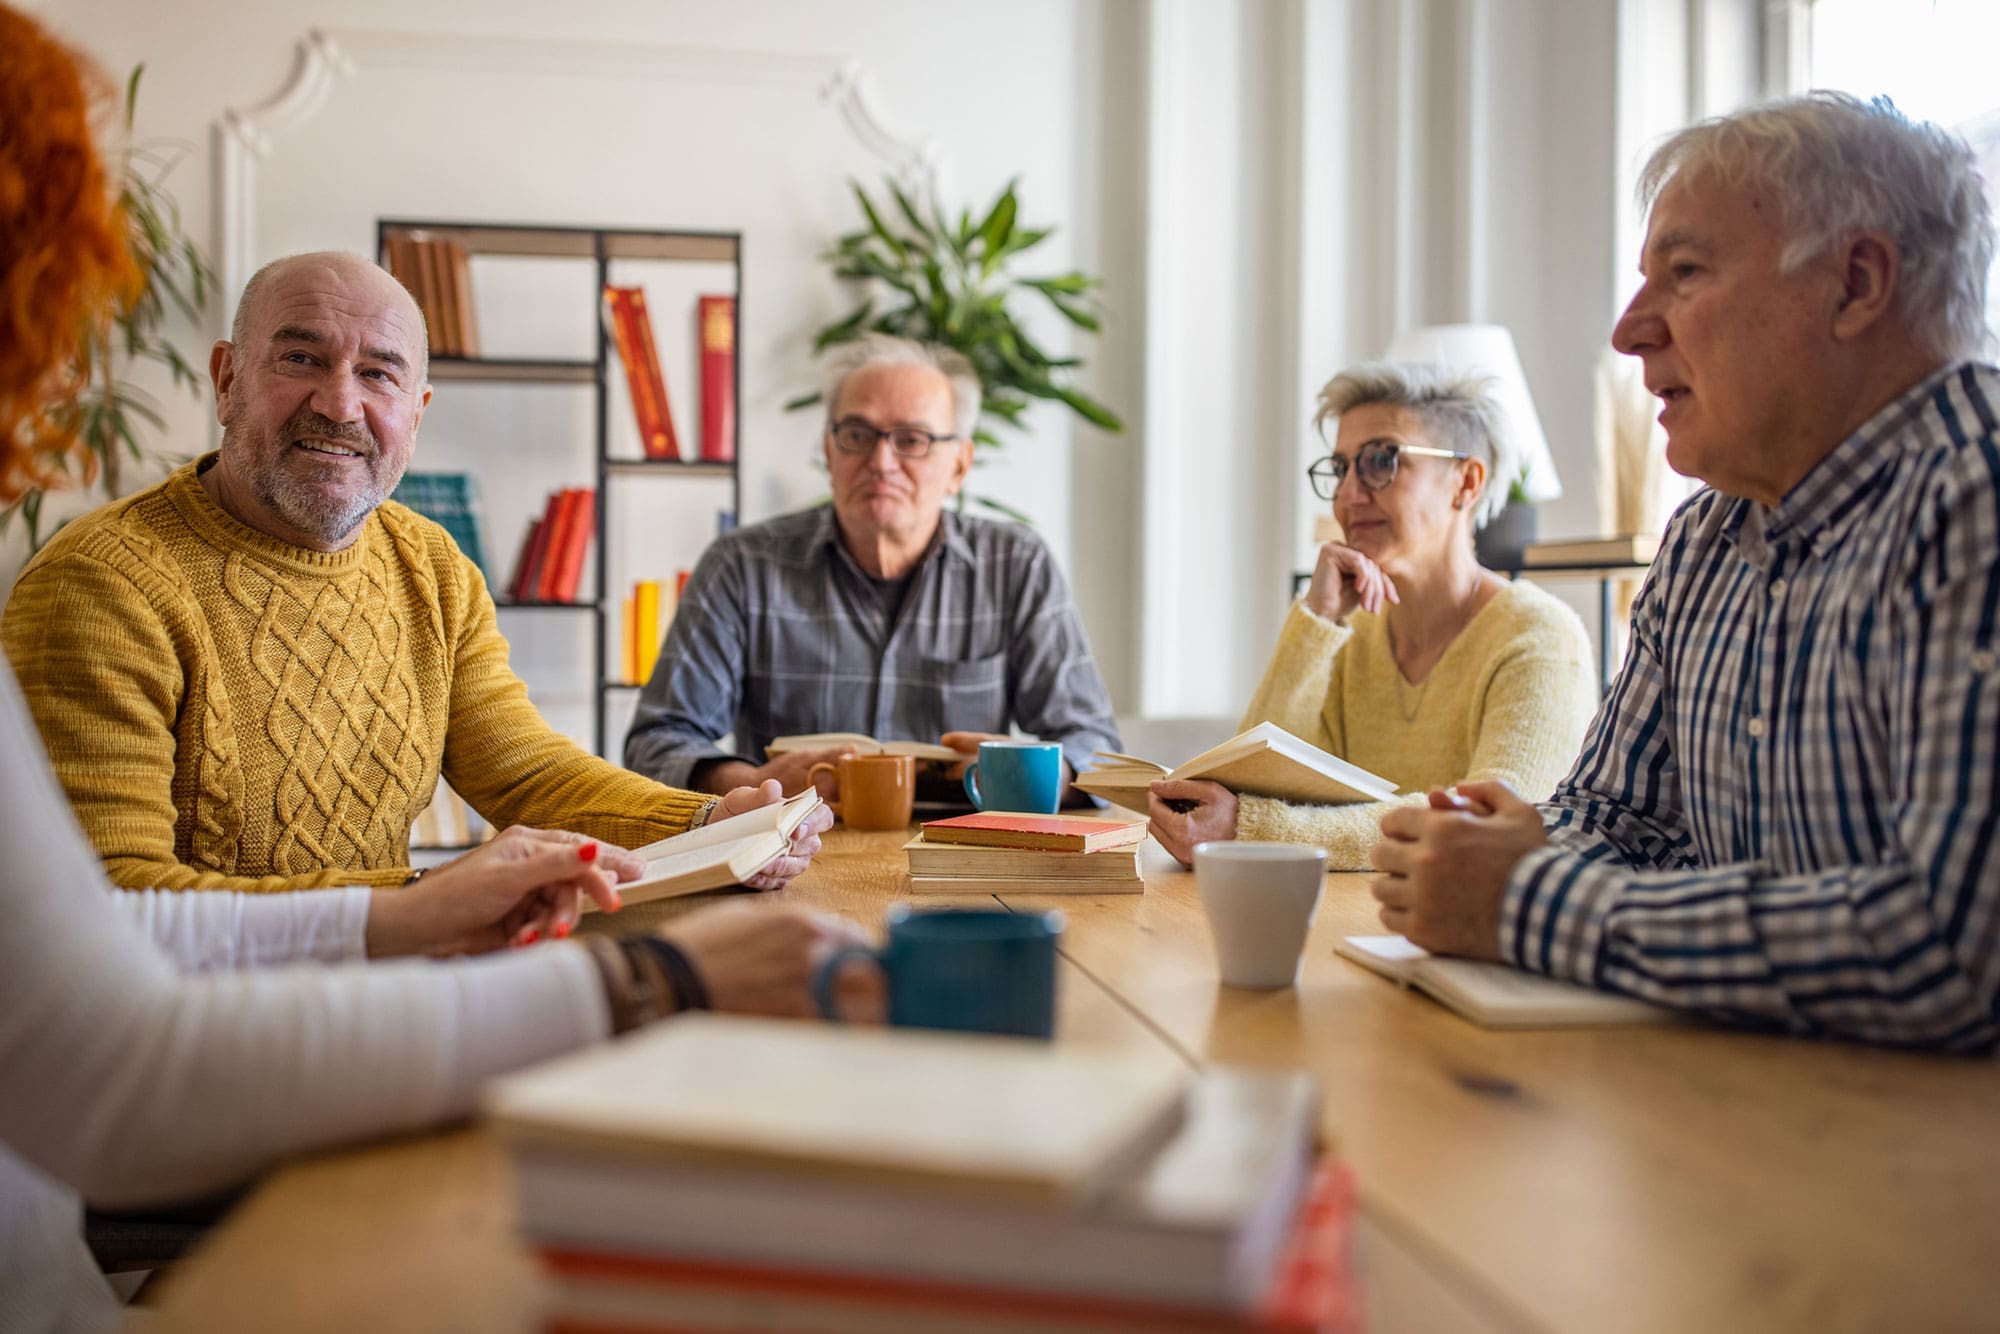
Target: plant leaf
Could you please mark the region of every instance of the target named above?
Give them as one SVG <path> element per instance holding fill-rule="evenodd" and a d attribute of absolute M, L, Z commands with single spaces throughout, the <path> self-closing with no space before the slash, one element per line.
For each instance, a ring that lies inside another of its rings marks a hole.
<path fill-rule="evenodd" d="M 850 187 L 874 233 L 900 260 L 907 257 L 902 243 L 883 223 L 867 194 L 858 182 L 850 181 Z"/>

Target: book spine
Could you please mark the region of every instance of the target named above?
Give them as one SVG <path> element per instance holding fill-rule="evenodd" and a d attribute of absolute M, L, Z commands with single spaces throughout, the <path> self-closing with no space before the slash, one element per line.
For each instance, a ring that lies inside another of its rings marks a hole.
<path fill-rule="evenodd" d="M 658 580 L 642 580 L 635 585 L 635 618 L 636 652 L 633 679 L 635 684 L 643 684 L 650 679 L 658 658 L 662 631 L 660 623 L 661 586 Z"/>
<path fill-rule="evenodd" d="M 700 458 L 709 461 L 732 461 L 735 454 L 735 298 L 728 296 L 704 296 L 697 301 L 700 348 L 701 431 Z"/>
<path fill-rule="evenodd" d="M 462 353 L 466 357 L 479 357 L 481 353 L 474 305 L 468 253 L 463 243 L 452 240 L 449 244 L 450 266 L 457 318 L 457 331 Z"/>
<path fill-rule="evenodd" d="M 614 340 L 625 376 L 642 450 L 646 458 L 664 458 L 666 432 L 660 423 L 649 379 L 645 371 L 634 311 L 634 302 L 639 289 L 607 286 L 604 294 Z"/>
<path fill-rule="evenodd" d="M 428 239 L 412 239 L 418 275 L 418 302 L 424 316 L 433 354 L 445 357 L 455 356 L 456 352 L 443 316 L 442 285 L 435 242 Z"/>
<path fill-rule="evenodd" d="M 570 528 L 574 521 L 575 488 L 566 488 L 552 496 L 547 521 L 549 536 L 538 573 L 534 596 L 537 601 L 551 602 L 558 601 L 563 556 L 570 540 Z"/>
<path fill-rule="evenodd" d="M 539 565 L 548 537 L 546 515 L 532 519 L 526 533 L 508 589 L 509 595 L 516 602 L 534 601 Z"/>
<path fill-rule="evenodd" d="M 595 530 L 595 506 L 596 494 L 594 488 L 579 488 L 574 492 L 573 514 L 555 593 L 556 601 L 576 602 L 580 590 L 582 574 Z"/>
<path fill-rule="evenodd" d="M 623 639 L 622 666 L 620 682 L 627 685 L 637 684 L 640 680 L 639 667 L 641 653 L 640 620 L 636 588 L 634 593 L 623 598 L 621 607 Z"/>
<path fill-rule="evenodd" d="M 630 305 L 635 351 L 650 393 L 656 421 L 646 439 L 646 453 L 649 458 L 680 460 L 682 453 L 672 419 L 670 404 L 657 350 L 648 306 L 642 289 L 632 288 Z"/>

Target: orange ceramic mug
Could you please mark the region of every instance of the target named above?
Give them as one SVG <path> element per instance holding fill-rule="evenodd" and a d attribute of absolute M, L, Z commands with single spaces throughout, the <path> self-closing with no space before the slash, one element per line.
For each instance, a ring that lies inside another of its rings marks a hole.
<path fill-rule="evenodd" d="M 913 814 L 915 762 L 911 756 L 846 755 L 836 763 L 818 763 L 809 770 L 808 781 L 814 781 L 822 770 L 835 774 L 838 798 L 833 804 L 834 812 L 846 827 L 857 830 L 899 830 L 908 828 Z"/>

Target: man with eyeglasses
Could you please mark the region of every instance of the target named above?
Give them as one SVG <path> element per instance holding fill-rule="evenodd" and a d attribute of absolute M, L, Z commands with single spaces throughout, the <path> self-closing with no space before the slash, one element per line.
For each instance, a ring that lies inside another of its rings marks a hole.
<path fill-rule="evenodd" d="M 1022 526 L 969 517 L 945 504 L 961 490 L 971 465 L 981 389 L 970 363 L 949 349 L 871 334 L 834 350 L 825 401 L 830 411 L 822 440 L 832 502 L 728 533 L 709 549 L 693 572 L 628 736 L 625 763 L 641 773 L 708 792 L 776 778 L 788 794 L 804 789 L 811 765 L 835 758 L 840 750 L 764 754 L 775 737 L 845 731 L 887 740 L 939 741 L 974 758 L 980 741 L 1006 735 L 1011 726 L 1062 745 L 1070 774 L 1096 750 L 1118 748 L 1108 697 L 1065 581 L 1039 537 Z M 948 774 L 920 774 L 919 797 L 962 800 Z"/>

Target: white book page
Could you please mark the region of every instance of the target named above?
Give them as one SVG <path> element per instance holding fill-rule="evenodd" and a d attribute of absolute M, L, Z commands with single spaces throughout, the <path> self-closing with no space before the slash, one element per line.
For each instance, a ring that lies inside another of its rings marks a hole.
<path fill-rule="evenodd" d="M 1436 957 L 1399 935 L 1347 937 L 1337 951 L 1357 963 L 1419 989 L 1483 1025 L 1492 1027 L 1670 1023 L 1679 1019 L 1675 1012 L 1636 999 L 1597 990 L 1488 961 Z"/>
<path fill-rule="evenodd" d="M 635 854 L 650 861 L 660 857 L 676 856 L 692 850 L 720 846 L 759 832 L 776 831 L 787 836 L 821 803 L 816 790 L 809 787 L 796 796 L 779 803 L 720 820 L 712 820 L 701 828 L 666 838 L 633 850 Z"/>

